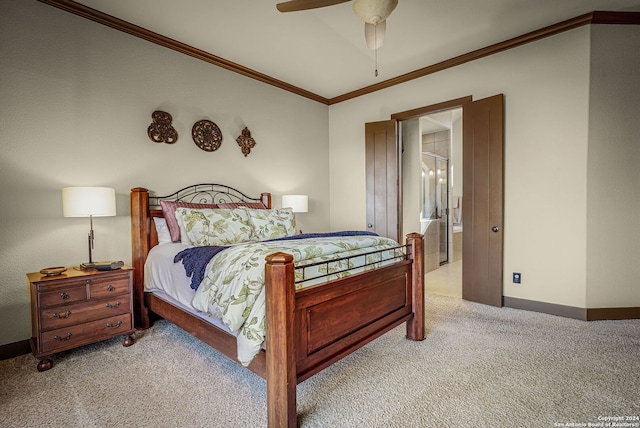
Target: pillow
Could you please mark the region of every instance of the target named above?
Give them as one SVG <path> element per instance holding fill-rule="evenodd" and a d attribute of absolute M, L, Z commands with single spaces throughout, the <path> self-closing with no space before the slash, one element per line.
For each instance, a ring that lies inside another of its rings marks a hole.
<path fill-rule="evenodd" d="M 266 209 L 266 206 L 261 202 L 234 202 L 232 203 L 222 203 L 218 204 L 218 208 L 232 209 L 240 207 L 245 207 L 257 209 Z"/>
<path fill-rule="evenodd" d="M 256 239 L 261 240 L 274 239 L 296 235 L 295 222 L 295 218 L 291 208 L 273 209 L 253 209 L 241 207 L 237 210 L 243 210 L 247 212 L 249 216 L 249 220 L 254 232 Z"/>
<path fill-rule="evenodd" d="M 180 242 L 186 245 L 193 245 L 187 234 L 183 220 L 181 215 L 177 211 L 173 214 L 176 219 L 179 229 Z"/>
<path fill-rule="evenodd" d="M 163 244 L 172 242 L 165 218 L 155 217 L 153 219 L 155 226 L 158 239 L 158 244 Z"/>
<path fill-rule="evenodd" d="M 179 207 L 196 208 L 200 209 L 205 208 L 217 208 L 217 204 L 206 204 L 178 201 L 169 201 L 161 200 L 160 203 L 164 217 L 166 221 L 170 234 L 172 242 L 177 242 L 181 240 L 180 229 L 175 214 L 176 209 Z"/>
<path fill-rule="evenodd" d="M 244 242 L 250 242 L 255 240 L 249 218 L 247 213 L 239 209 L 202 209 L 184 208 L 180 207 L 176 209 L 176 217 L 179 218 L 183 226 L 185 235 L 191 242 L 194 246 L 224 246 Z"/>

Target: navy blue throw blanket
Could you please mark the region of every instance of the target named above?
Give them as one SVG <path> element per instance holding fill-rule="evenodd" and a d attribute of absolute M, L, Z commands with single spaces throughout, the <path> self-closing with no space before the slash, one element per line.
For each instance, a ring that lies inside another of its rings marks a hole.
<path fill-rule="evenodd" d="M 187 274 L 191 279 L 190 287 L 195 290 L 198 288 L 204 277 L 207 264 L 216 254 L 230 247 L 228 246 L 200 246 L 188 248 L 179 252 L 174 258 L 174 263 L 182 261 Z M 317 238 L 343 236 L 379 236 L 375 233 L 366 231 L 343 231 L 339 232 L 315 233 L 302 234 L 263 241 L 263 242 L 293 240 L 309 238 Z"/>
<path fill-rule="evenodd" d="M 227 246 L 200 246 L 196 247 L 192 247 L 181 251 L 174 257 L 174 264 L 182 260 L 187 276 L 191 277 L 190 287 L 195 290 L 196 290 L 204 278 L 206 266 L 211 259 L 218 253 L 229 247 Z"/>

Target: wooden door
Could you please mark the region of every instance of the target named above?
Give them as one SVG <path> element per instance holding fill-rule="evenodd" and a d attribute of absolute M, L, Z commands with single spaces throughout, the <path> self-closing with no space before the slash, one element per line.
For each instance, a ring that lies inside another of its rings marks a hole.
<path fill-rule="evenodd" d="M 503 290 L 502 284 L 503 240 L 503 94 L 473 102 L 469 102 L 463 105 L 463 221 L 463 287 L 462 294 L 464 299 L 494 306 L 502 306 Z"/>
<path fill-rule="evenodd" d="M 399 145 L 397 135 L 397 120 L 365 123 L 366 190 L 366 212 L 367 230 L 392 239 L 399 241 L 402 235 L 401 221 L 402 215 L 401 208 L 402 204 L 400 188 L 401 166 Z"/>

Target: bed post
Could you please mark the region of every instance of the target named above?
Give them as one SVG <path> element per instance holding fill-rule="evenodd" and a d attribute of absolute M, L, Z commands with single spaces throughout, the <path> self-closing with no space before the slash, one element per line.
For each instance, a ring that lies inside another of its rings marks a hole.
<path fill-rule="evenodd" d="M 425 306 L 424 283 L 424 236 L 418 233 L 411 233 L 407 235 L 406 239 L 410 249 L 410 258 L 412 261 L 412 293 L 413 317 L 407 323 L 407 338 L 413 340 L 420 341 L 425 339 L 425 328 L 424 324 Z"/>
<path fill-rule="evenodd" d="M 275 253 L 266 257 L 265 277 L 266 321 L 266 367 L 268 428 L 284 427 L 295 428 L 297 424 L 296 391 L 296 356 L 294 350 L 294 319 L 295 293 L 293 256 L 285 253 Z"/>
<path fill-rule="evenodd" d="M 271 209 L 272 207 L 272 198 L 271 193 L 261 193 L 261 202 L 267 207 L 265 208 Z"/>
<path fill-rule="evenodd" d="M 150 327 L 148 311 L 145 305 L 144 298 L 144 265 L 149 249 L 149 230 L 150 225 L 149 214 L 149 197 L 148 190 L 144 188 L 132 188 L 130 195 L 130 201 L 132 236 L 132 264 L 134 268 L 133 286 L 134 310 L 134 321 L 136 328 L 140 328 L 145 329 Z"/>

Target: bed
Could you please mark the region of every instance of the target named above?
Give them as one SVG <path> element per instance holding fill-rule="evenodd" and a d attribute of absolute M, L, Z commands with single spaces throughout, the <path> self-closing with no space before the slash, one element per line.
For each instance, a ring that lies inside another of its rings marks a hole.
<path fill-rule="evenodd" d="M 311 274 L 312 285 L 304 285 L 309 276 L 303 271 L 323 263 L 294 263 L 296 252 L 277 251 L 267 254 L 263 261 L 264 341 L 253 358 L 241 364 L 266 380 L 268 427 L 297 427 L 296 385 L 402 323 L 406 323 L 407 338 L 416 341 L 424 340 L 424 306 L 423 235 L 416 233 L 406 235 L 406 244 L 373 252 L 368 251 L 333 262 L 358 268 L 355 272 L 330 270 L 329 266 L 323 269 L 327 272 L 325 280 Z M 166 319 L 198 338 L 232 360 L 239 362 L 239 335 L 202 312 L 151 286 L 145 291 L 145 283 L 152 284 L 152 259 L 160 252 L 176 253 L 169 244 L 158 245 L 165 239 L 163 232 L 159 240 L 157 222 L 161 224 L 171 204 L 177 205 L 201 204 L 235 211 L 265 209 L 265 213 L 274 211 L 269 192 L 256 197 L 250 197 L 232 187 L 216 184 L 200 184 L 187 187 L 167 196 L 155 196 L 144 188 L 131 188 L 132 263 L 134 268 L 134 317 L 137 329 L 147 329 L 156 318 Z M 278 249 L 286 243 L 260 242 L 251 245 L 260 247 L 263 255 L 271 245 Z M 332 240 L 343 239 L 330 236 L 314 237 L 330 247 Z M 180 213 L 202 213 L 198 205 L 192 210 L 181 208 Z M 236 249 L 233 245 L 216 256 Z M 315 238 L 302 237 L 296 244 Z M 371 257 L 377 258 L 375 263 L 367 264 Z M 173 221 L 168 214 L 163 222 Z M 294 242 L 297 237 L 285 238 Z"/>

